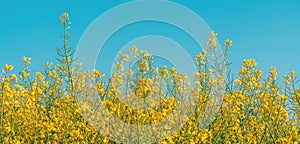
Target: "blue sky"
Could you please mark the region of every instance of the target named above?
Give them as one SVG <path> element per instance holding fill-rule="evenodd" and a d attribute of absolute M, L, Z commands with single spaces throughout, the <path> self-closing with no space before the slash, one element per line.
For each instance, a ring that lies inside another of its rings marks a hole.
<path fill-rule="evenodd" d="M 233 0 L 229 1 L 217 0 L 191 0 L 187 1 L 171 0 L 192 10 L 202 17 L 211 28 L 219 34 L 218 40 L 232 39 L 234 43 L 231 51 L 233 64 L 231 67 L 234 73 L 238 72 L 243 59 L 250 58 L 256 59 L 258 64 L 258 69 L 263 70 L 266 74 L 270 66 L 275 66 L 278 70 L 280 76 L 289 72 L 295 70 L 297 75 L 300 70 L 299 64 L 300 60 L 298 56 L 300 52 L 300 47 L 298 43 L 300 39 L 300 1 L 296 0 L 288 0 L 284 1 L 274 0 L 255 0 L 241 1 Z M 55 62 L 56 51 L 56 47 L 61 45 L 60 35 L 62 30 L 59 24 L 58 16 L 65 11 L 69 12 L 72 23 L 72 38 L 70 44 L 76 47 L 80 38 L 86 29 L 95 19 L 106 11 L 121 4 L 129 1 L 122 0 L 114 1 L 94 0 L 88 1 L 54 0 L 48 1 L 29 0 L 25 1 L 2 1 L 0 5 L 0 15 L 1 19 L 0 28 L 0 66 L 6 63 L 14 65 L 17 72 L 21 64 L 21 57 L 27 56 L 32 58 L 32 68 L 36 71 L 41 70 L 43 64 L 47 61 Z M 119 42 L 112 38 L 114 46 L 121 45 L 127 41 L 125 40 Z M 137 26 L 139 29 L 143 29 L 143 25 Z"/>

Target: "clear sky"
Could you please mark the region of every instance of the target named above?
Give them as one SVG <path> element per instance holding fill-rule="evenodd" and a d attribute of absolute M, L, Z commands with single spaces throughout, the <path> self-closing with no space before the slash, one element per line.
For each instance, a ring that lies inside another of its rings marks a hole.
<path fill-rule="evenodd" d="M 228 1 L 220 0 L 187 0 L 189 1 L 171 0 L 192 10 L 202 17 L 211 28 L 219 34 L 219 40 L 223 40 L 229 38 L 233 40 L 233 46 L 231 50 L 232 55 L 231 60 L 233 64 L 231 67 L 234 73 L 238 72 L 243 59 L 250 58 L 256 59 L 258 64 L 258 69 L 263 70 L 265 74 L 271 66 L 277 67 L 280 76 L 294 70 L 300 74 L 300 60 L 299 56 L 300 52 L 300 47 L 298 43 L 300 40 L 300 1 L 296 0 L 232 0 Z M 65 11 L 69 12 L 72 23 L 72 31 L 73 36 L 70 44 L 76 47 L 79 39 L 91 22 L 106 11 L 116 6 L 129 1 L 122 0 L 114 1 L 95 0 L 85 1 L 63 0 L 51 0 L 46 1 L 34 0 L 22 0 L 16 1 L 13 0 L 9 1 L 0 1 L 0 66 L 6 63 L 15 65 L 16 72 L 21 65 L 21 57 L 27 56 L 32 58 L 32 69 L 37 71 L 42 69 L 42 65 L 47 61 L 55 62 L 56 51 L 56 47 L 61 45 L 60 35 L 62 30 L 59 24 L 58 16 Z M 112 41 L 115 46 L 122 45 L 126 40 L 119 40 Z M 123 32 L 135 29 L 133 27 L 129 28 Z M 144 27 L 137 24 L 138 29 Z"/>

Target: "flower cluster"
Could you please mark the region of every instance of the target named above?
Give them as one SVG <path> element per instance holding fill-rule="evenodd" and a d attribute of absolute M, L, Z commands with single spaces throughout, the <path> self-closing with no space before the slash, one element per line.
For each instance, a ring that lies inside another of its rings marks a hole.
<path fill-rule="evenodd" d="M 107 76 L 99 70 L 80 72 L 81 65 L 72 61 L 72 52 L 66 41 L 69 34 L 65 31 L 63 38 L 64 46 L 58 50 L 60 64 L 45 63 L 43 72 L 33 72 L 30 68 L 31 58 L 23 57 L 22 62 L 22 70 L 17 74 L 12 74 L 13 66 L 5 63 L 0 76 L 0 143 L 121 143 L 108 138 L 115 137 L 120 137 L 132 131 L 123 129 L 123 125 L 104 115 L 109 114 L 124 123 L 139 126 L 144 125 L 155 124 L 171 116 L 172 120 L 161 127 L 165 130 L 173 130 L 183 114 L 176 108 L 185 105 L 195 108 L 180 128 L 170 135 L 166 135 L 166 138 L 157 142 L 162 144 L 171 143 L 259 143 L 297 143 L 300 139 L 299 131 L 300 127 L 300 89 L 295 86 L 297 79 L 294 71 L 284 76 L 283 84 L 278 81 L 276 68 L 271 68 L 267 76 L 263 78 L 262 71 L 256 69 L 256 61 L 252 59 L 244 60 L 239 73 L 236 78 L 226 77 L 220 71 L 218 77 L 212 76 L 217 71 L 223 70 L 228 76 L 228 48 L 233 45 L 231 40 L 224 40 L 224 54 L 225 61 L 215 63 L 224 65 L 218 69 L 212 69 L 208 64 L 208 53 L 214 50 L 218 45 L 215 32 L 210 33 L 207 44 L 207 49 L 203 49 L 194 59 L 197 69 L 193 78 L 195 85 L 193 86 L 186 74 L 181 74 L 173 67 L 169 68 L 166 66 L 156 67 L 151 54 L 134 46 L 127 52 L 120 52 L 113 66 L 113 72 L 111 76 Z M 149 133 L 135 133 L 125 139 L 135 143 L 142 143 L 140 140 L 156 134 L 160 129 L 153 129 Z M 216 112 L 213 120 L 210 116 L 206 108 L 213 108 L 213 101 L 221 100 L 219 108 Z M 64 29 L 70 24 L 68 14 L 64 13 L 59 18 Z M 108 127 L 120 130 L 115 133 L 105 133 L 103 120 L 110 122 Z M 220 95 L 213 95 L 219 90 L 214 88 L 221 82 L 225 82 L 224 92 Z M 208 125 L 203 126 L 205 121 L 210 121 Z"/>

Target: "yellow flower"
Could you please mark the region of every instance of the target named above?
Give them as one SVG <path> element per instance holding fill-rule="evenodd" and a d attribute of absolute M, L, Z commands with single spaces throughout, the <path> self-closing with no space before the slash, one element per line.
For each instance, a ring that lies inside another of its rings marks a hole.
<path fill-rule="evenodd" d="M 206 49 L 202 49 L 202 53 L 205 54 L 206 54 Z"/>
<path fill-rule="evenodd" d="M 295 71 L 292 71 L 290 74 L 291 77 L 294 77 L 295 73 Z"/>
<path fill-rule="evenodd" d="M 30 63 L 31 59 L 31 58 L 23 56 L 25 57 L 22 58 L 22 62 L 23 61 L 26 63 Z"/>
<path fill-rule="evenodd" d="M 65 11 L 62 15 L 63 17 L 67 17 L 68 15 Z"/>
<path fill-rule="evenodd" d="M 130 49 L 130 51 L 135 52 L 139 51 L 137 50 L 139 49 L 135 46 L 132 46 Z"/>
<path fill-rule="evenodd" d="M 94 74 L 99 77 L 102 76 L 100 74 L 100 70 L 94 70 Z"/>
<path fill-rule="evenodd" d="M 4 68 L 6 71 L 11 71 L 13 68 L 13 66 L 11 65 L 6 64 L 5 63 Z"/>
<path fill-rule="evenodd" d="M 173 73 L 176 73 L 177 71 L 175 67 L 172 67 L 170 71 Z"/>
<path fill-rule="evenodd" d="M 270 74 L 273 79 L 276 80 L 277 75 L 276 68 L 275 67 L 271 67 L 270 70 L 269 74 Z"/>
<path fill-rule="evenodd" d="M 210 37 L 214 37 L 218 35 L 218 34 L 213 31 L 212 30 L 209 34 Z"/>
<path fill-rule="evenodd" d="M 232 45 L 232 40 L 226 39 L 224 42 L 224 46 L 227 47 L 233 46 Z"/>

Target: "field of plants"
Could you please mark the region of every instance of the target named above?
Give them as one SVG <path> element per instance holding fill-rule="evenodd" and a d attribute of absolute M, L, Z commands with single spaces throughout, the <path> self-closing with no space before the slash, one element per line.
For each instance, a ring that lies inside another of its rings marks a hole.
<path fill-rule="evenodd" d="M 176 107 L 183 105 L 189 105 L 195 109 L 183 126 L 166 138 L 157 142 L 165 144 L 171 143 L 298 143 L 300 139 L 299 131 L 300 103 L 300 88 L 296 88 L 297 79 L 294 71 L 284 76 L 283 81 L 277 78 L 276 68 L 271 68 L 266 77 L 262 77 L 262 71 L 256 69 L 256 61 L 252 59 L 244 60 L 238 75 L 232 76 L 229 67 L 229 51 L 232 44 L 231 40 L 226 40 L 222 43 L 224 60 L 222 66 L 219 70 L 223 72 L 218 78 L 211 76 L 217 72 L 207 67 L 207 53 L 215 49 L 218 45 L 216 39 L 217 35 L 213 32 L 209 34 L 205 49 L 201 51 L 194 58 L 196 69 L 193 79 L 196 86 L 191 87 L 186 74 L 178 73 L 176 69 L 165 66 L 156 68 L 152 55 L 133 46 L 128 53 L 120 53 L 114 66 L 112 76 L 104 75 L 100 70 L 88 71 L 80 71 L 81 64 L 72 60 L 74 49 L 67 44 L 70 37 L 69 31 L 71 23 L 67 13 L 63 13 L 59 18 L 63 31 L 63 46 L 57 49 L 59 63 L 55 65 L 49 62 L 44 65 L 44 70 L 39 72 L 33 72 L 30 66 L 31 58 L 22 57 L 22 70 L 18 73 L 12 73 L 14 66 L 5 63 L 0 76 L 0 143 L 121 143 L 111 140 L 110 137 L 119 137 L 129 132 L 128 141 L 135 143 L 144 143 L 140 140 L 147 136 L 142 133 L 129 135 L 131 131 L 122 130 L 123 126 L 113 120 L 106 120 L 111 121 L 110 125 L 116 130 L 120 129 L 119 133 L 110 133 L 109 135 L 100 131 L 105 126 L 96 120 L 100 118 L 105 119 L 104 113 L 109 113 L 125 123 L 136 125 L 154 124 L 166 118 L 177 111 Z M 206 126 L 201 128 L 204 117 L 205 108 L 212 104 L 209 100 L 221 100 L 220 106 L 213 120 Z M 150 97 L 159 103 L 145 102 L 152 107 L 146 109 L 130 107 L 136 104 L 131 102 L 131 106 L 126 105 L 121 99 L 129 100 L 136 98 L 142 98 Z M 224 82 L 225 90 L 221 96 L 216 97 L 211 91 L 218 82 Z M 163 128 L 171 130 L 179 115 L 175 115 L 173 123 L 166 124 Z M 138 60 L 135 68 L 130 68 L 134 60 Z M 91 116 L 93 124 L 85 118 L 87 115 Z M 105 109 L 98 107 L 98 103 L 102 103 Z M 190 101 L 191 97 L 196 97 L 195 101 Z M 153 129 L 153 135 L 159 130 Z"/>

